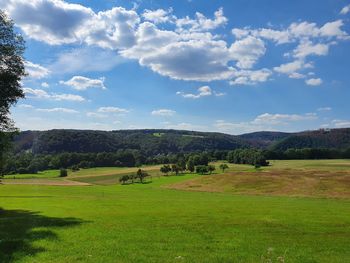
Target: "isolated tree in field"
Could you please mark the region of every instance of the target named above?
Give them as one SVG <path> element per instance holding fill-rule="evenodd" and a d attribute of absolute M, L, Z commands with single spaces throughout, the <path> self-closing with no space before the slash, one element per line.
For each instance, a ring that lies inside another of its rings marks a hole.
<path fill-rule="evenodd" d="M 223 173 L 225 172 L 225 170 L 229 168 L 227 164 L 220 164 L 220 166 L 219 166 Z"/>
<path fill-rule="evenodd" d="M 163 165 L 160 169 L 161 172 L 166 175 L 171 171 L 171 169 L 169 165 Z"/>
<path fill-rule="evenodd" d="M 208 167 L 208 171 L 210 174 L 216 170 L 216 167 L 213 165 L 209 165 Z"/>
<path fill-rule="evenodd" d="M 68 175 L 68 173 L 66 169 L 60 169 L 60 177 L 67 177 Z"/>
<path fill-rule="evenodd" d="M 120 181 L 123 185 L 124 184 L 129 181 L 130 177 L 127 175 L 123 175 L 123 176 L 119 178 L 119 183 Z"/>
<path fill-rule="evenodd" d="M 140 169 L 139 168 L 136 174 L 142 184 L 144 182 L 144 178 L 148 177 L 149 175 L 148 173 Z"/>
<path fill-rule="evenodd" d="M 175 173 L 177 176 L 179 173 L 180 169 L 178 165 L 174 164 L 173 164 L 171 168 L 173 173 Z"/>
<path fill-rule="evenodd" d="M 193 159 L 194 158 L 189 158 L 188 162 L 187 163 L 187 170 L 191 172 L 192 174 L 195 170 L 195 165 Z"/>
<path fill-rule="evenodd" d="M 196 173 L 199 174 L 203 175 L 209 172 L 208 166 L 202 165 L 198 165 L 200 166 L 196 166 Z"/>

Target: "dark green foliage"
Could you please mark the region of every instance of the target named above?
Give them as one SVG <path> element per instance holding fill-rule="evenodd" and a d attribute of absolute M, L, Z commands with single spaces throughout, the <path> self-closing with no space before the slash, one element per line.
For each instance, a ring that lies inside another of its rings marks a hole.
<path fill-rule="evenodd" d="M 227 157 L 227 161 L 231 163 L 240 164 L 247 164 L 254 165 L 266 166 L 269 164 L 266 160 L 266 158 L 263 152 L 264 151 L 253 149 L 236 149 L 236 150 L 229 152 Z"/>
<path fill-rule="evenodd" d="M 22 36 L 14 32 L 14 22 L 8 18 L 4 12 L 0 10 L 0 132 L 9 131 L 13 131 L 13 123 L 9 116 L 10 107 L 15 104 L 17 100 L 24 97 L 24 93 L 21 86 L 21 80 L 25 75 L 25 70 L 23 56 L 25 45 Z"/>
<path fill-rule="evenodd" d="M 171 171 L 171 169 L 169 165 L 164 165 L 160 168 L 160 172 L 161 172 L 166 175 Z"/>
<path fill-rule="evenodd" d="M 67 170 L 62 168 L 61 170 L 60 168 L 60 177 L 67 177 L 68 175 L 68 174 Z"/>
<path fill-rule="evenodd" d="M 136 177 L 141 181 L 139 182 L 144 183 L 144 180 L 145 178 L 150 176 L 147 172 L 141 169 L 138 169 L 137 174 L 136 172 Z"/>
<path fill-rule="evenodd" d="M 216 167 L 213 165 L 209 165 L 208 167 L 208 171 L 210 174 L 216 170 Z"/>
<path fill-rule="evenodd" d="M 325 130 L 309 131 L 296 134 L 290 136 L 278 142 L 271 146 L 271 150 L 276 151 L 285 151 L 289 149 L 317 148 L 325 148 L 332 149 L 330 148 L 339 149 L 345 149 L 350 147 L 350 128 L 345 128 L 343 129 L 337 129 Z"/>
<path fill-rule="evenodd" d="M 194 172 L 195 168 L 195 166 L 194 161 L 192 157 L 190 157 L 187 162 L 187 170 L 191 172 L 192 173 Z"/>
<path fill-rule="evenodd" d="M 219 166 L 223 173 L 225 172 L 225 170 L 229 168 L 227 164 L 220 164 L 220 166 Z"/>
<path fill-rule="evenodd" d="M 130 176 L 128 175 L 124 175 L 119 178 L 119 182 L 122 182 L 120 183 L 124 184 L 130 180 Z"/>
<path fill-rule="evenodd" d="M 199 174 L 203 175 L 208 173 L 209 171 L 209 167 L 205 165 L 198 165 L 200 166 L 196 166 L 196 173 Z"/>

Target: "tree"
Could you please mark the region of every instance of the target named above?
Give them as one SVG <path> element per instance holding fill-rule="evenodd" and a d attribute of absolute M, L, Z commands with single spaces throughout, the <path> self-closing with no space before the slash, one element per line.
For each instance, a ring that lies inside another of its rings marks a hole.
<path fill-rule="evenodd" d="M 60 177 L 67 177 L 68 175 L 68 173 L 66 169 L 60 169 Z"/>
<path fill-rule="evenodd" d="M 25 70 L 23 56 L 24 50 L 25 48 L 22 36 L 14 32 L 14 24 L 12 20 L 7 17 L 5 13 L 0 10 L 0 132 L 9 131 L 13 131 L 14 127 L 12 121 L 9 117 L 9 111 L 11 106 L 15 104 L 17 100 L 24 97 L 24 93 L 21 86 L 21 79 L 26 75 Z"/>
<path fill-rule="evenodd" d="M 166 175 L 171 171 L 171 169 L 169 165 L 163 165 L 160 169 L 161 172 Z"/>
<path fill-rule="evenodd" d="M 0 175 L 2 175 L 6 156 L 4 155 L 10 147 L 9 143 L 12 139 L 12 134 L 8 134 L 8 132 L 14 132 L 15 130 L 13 123 L 9 116 L 10 107 L 15 104 L 17 100 L 24 97 L 24 93 L 21 87 L 21 79 L 26 75 L 25 70 L 23 56 L 24 50 L 25 48 L 22 36 L 14 32 L 14 22 L 8 18 L 5 13 L 0 10 Z"/>
<path fill-rule="evenodd" d="M 143 183 L 144 178 L 148 177 L 149 175 L 148 173 L 140 169 L 139 168 L 136 174 L 138 178 L 139 178 L 141 183 Z"/>
<path fill-rule="evenodd" d="M 198 165 L 200 166 L 196 166 L 196 173 L 199 174 L 203 175 L 207 173 L 208 173 L 209 169 L 208 170 L 208 166 L 202 165 Z"/>
<path fill-rule="evenodd" d="M 214 165 L 209 165 L 208 167 L 208 171 L 210 174 L 217 169 L 216 168 Z"/>
<path fill-rule="evenodd" d="M 174 172 L 177 176 L 179 173 L 180 169 L 178 165 L 174 164 L 173 164 L 171 168 L 172 172 Z"/>
<path fill-rule="evenodd" d="M 229 168 L 227 164 L 220 164 L 220 166 L 219 166 L 223 173 L 225 172 L 225 170 Z"/>
<path fill-rule="evenodd" d="M 127 175 L 123 175 L 123 176 L 119 178 L 119 182 L 122 182 L 120 183 L 125 184 L 128 180 L 129 182 L 130 177 Z"/>
<path fill-rule="evenodd" d="M 195 169 L 195 165 L 192 157 L 190 158 L 189 159 L 187 163 L 187 170 L 191 172 L 192 173 L 193 173 Z"/>

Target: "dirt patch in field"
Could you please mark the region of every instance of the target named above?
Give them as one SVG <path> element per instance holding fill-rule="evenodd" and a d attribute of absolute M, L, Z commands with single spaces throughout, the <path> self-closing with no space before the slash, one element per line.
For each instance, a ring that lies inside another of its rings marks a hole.
<path fill-rule="evenodd" d="M 9 185 L 37 185 L 56 186 L 88 186 L 91 184 L 87 183 L 74 181 L 66 180 L 60 180 L 40 179 L 25 179 L 7 180 L 5 179 L 1 181 L 2 184 Z"/>
<path fill-rule="evenodd" d="M 168 188 L 172 189 L 196 191 L 215 192 L 227 192 L 237 194 L 268 195 L 293 196 L 333 197 L 334 198 L 350 198 L 350 172 L 341 171 L 331 172 L 312 170 L 296 170 L 284 169 L 280 170 L 253 172 L 233 172 L 224 174 L 204 176 L 198 176 L 197 178 L 182 182 L 166 186 Z"/>

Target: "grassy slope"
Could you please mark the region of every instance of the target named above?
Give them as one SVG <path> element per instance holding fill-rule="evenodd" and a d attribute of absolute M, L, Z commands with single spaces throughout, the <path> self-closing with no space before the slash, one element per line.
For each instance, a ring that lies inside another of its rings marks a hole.
<path fill-rule="evenodd" d="M 185 176 L 153 178 L 153 183 L 147 184 L 80 187 L 20 186 L 0 185 L 0 205 L 4 210 L 0 212 L 0 262 L 261 262 L 262 255 L 266 255 L 269 248 L 273 248 L 272 257 L 284 256 L 287 262 L 350 262 L 350 200 L 232 195 L 227 193 L 187 192 L 167 189 L 161 186 L 195 178 L 194 174 Z M 289 165 L 303 169 L 311 162 L 297 162 Z M 287 162 L 277 164 L 286 168 Z M 252 169 L 249 167 L 239 166 L 240 169 Z M 13 258 L 6 257 L 9 253 Z M 342 163 L 339 159 L 338 166 Z"/>

